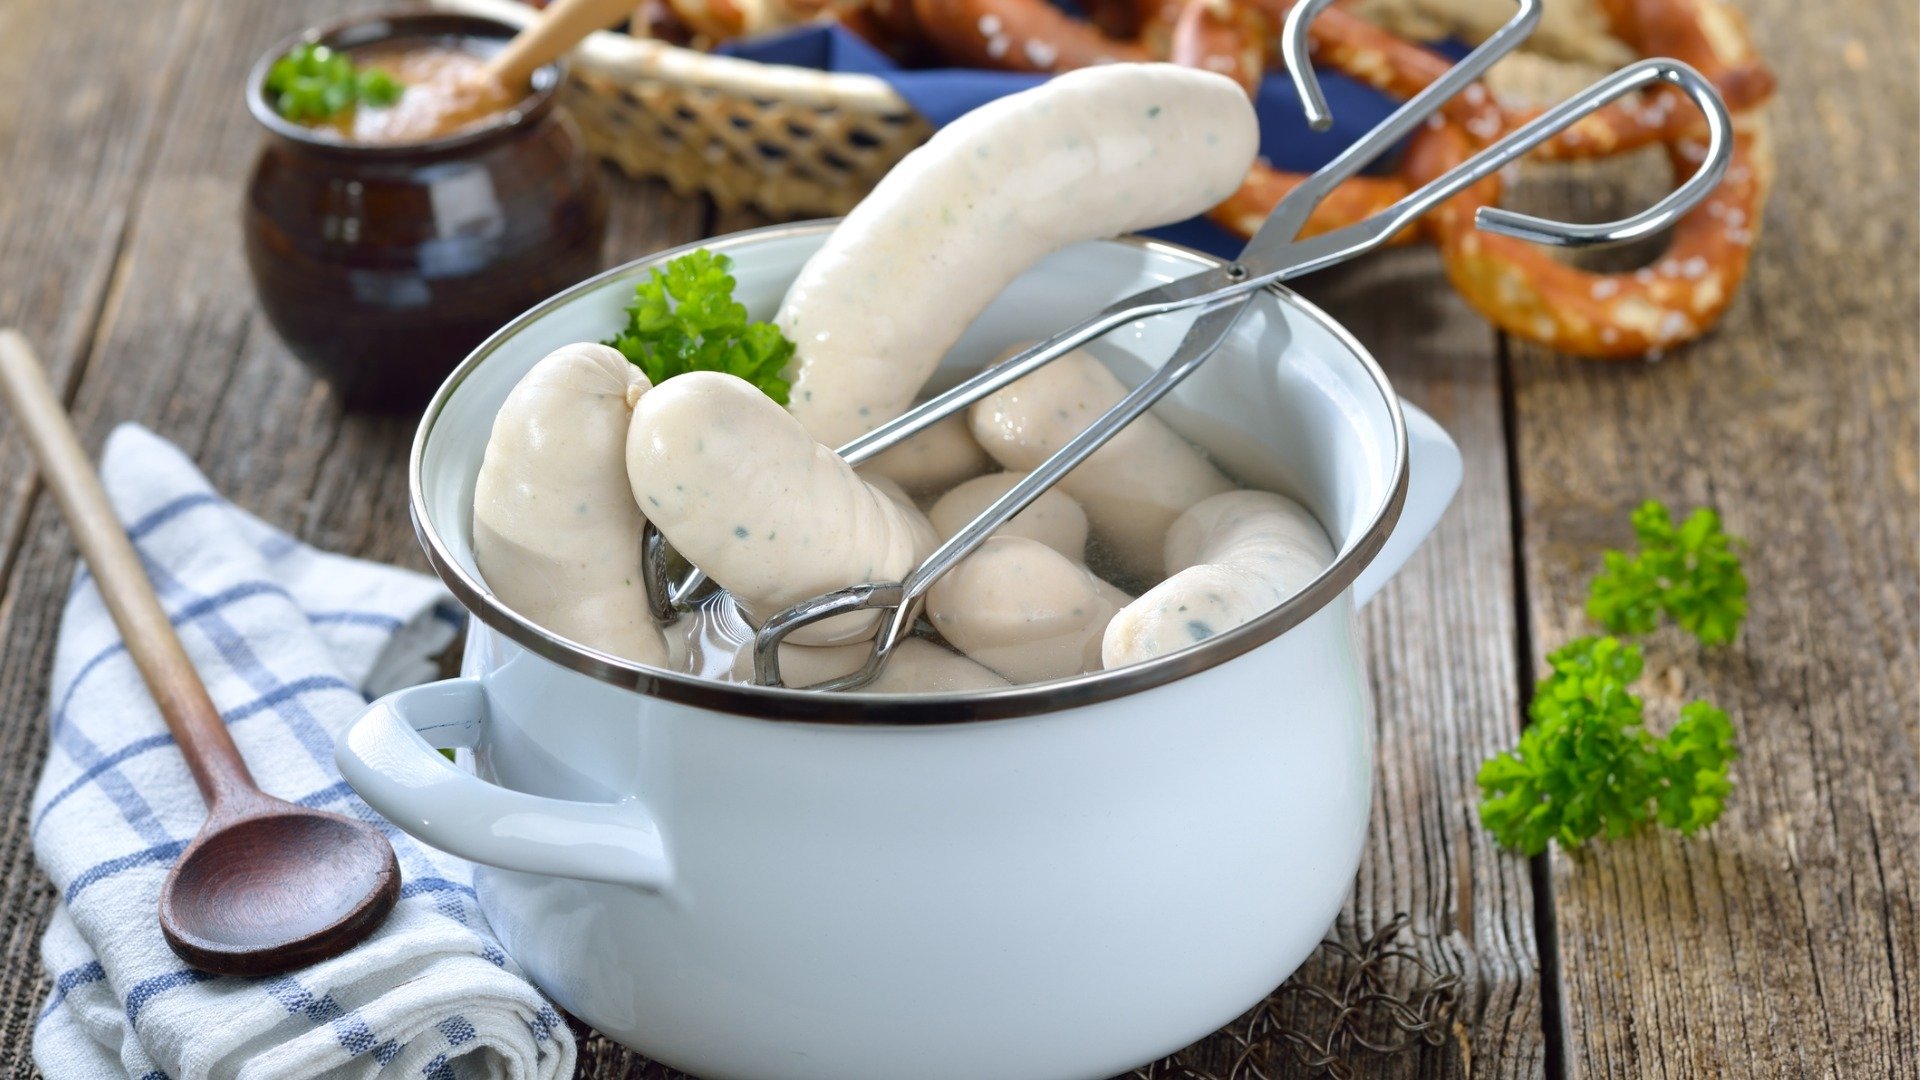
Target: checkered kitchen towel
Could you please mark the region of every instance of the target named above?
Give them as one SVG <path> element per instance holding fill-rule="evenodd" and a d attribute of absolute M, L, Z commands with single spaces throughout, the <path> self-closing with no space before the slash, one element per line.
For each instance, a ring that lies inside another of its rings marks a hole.
<path fill-rule="evenodd" d="M 141 1078 L 494 1077 L 533 1080 L 570 1077 L 576 1055 L 571 1033 L 495 941 L 475 902 L 469 864 L 417 844 L 382 821 L 344 785 L 332 762 L 332 740 L 372 696 L 433 674 L 426 658 L 448 642 L 459 620 L 436 583 L 422 575 L 311 550 L 222 500 L 181 451 L 140 427 L 123 426 L 110 437 L 103 458 L 104 483 L 166 606 L 256 778 L 273 795 L 380 823 L 396 847 L 405 882 L 397 909 L 373 938 L 341 957 L 277 978 L 214 977 L 187 968 L 165 945 L 156 922 L 156 899 L 165 873 L 204 818 L 204 805 L 84 568 L 67 601 L 53 669 L 49 758 L 33 802 L 33 847 L 60 897 L 41 949 L 54 986 L 38 1019 L 33 1052 L 48 1080 L 91 1080 L 118 1075 Z"/>

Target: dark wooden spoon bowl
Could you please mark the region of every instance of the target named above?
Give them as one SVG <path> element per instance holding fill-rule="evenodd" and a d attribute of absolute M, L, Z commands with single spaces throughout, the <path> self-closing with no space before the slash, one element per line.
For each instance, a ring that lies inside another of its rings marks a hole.
<path fill-rule="evenodd" d="M 241 799 L 222 804 L 176 863 L 163 887 L 158 910 L 163 935 L 177 954 L 197 968 L 226 974 L 259 975 L 293 969 L 334 955 L 369 935 L 384 919 L 397 900 L 401 876 L 392 846 L 378 831 L 363 823 L 259 794 L 256 801 Z"/>
<path fill-rule="evenodd" d="M 42 479 L 57 500 L 103 597 L 208 806 L 207 820 L 173 867 L 162 888 L 158 913 L 164 937 L 177 954 L 197 968 L 219 974 L 260 975 L 282 973 L 343 952 L 363 940 L 383 921 L 399 897 L 400 873 L 392 847 L 378 830 L 363 822 L 286 802 L 260 791 L 171 625 L 62 408 L 25 339 L 11 330 L 0 330 L 0 390 L 38 458 Z"/>

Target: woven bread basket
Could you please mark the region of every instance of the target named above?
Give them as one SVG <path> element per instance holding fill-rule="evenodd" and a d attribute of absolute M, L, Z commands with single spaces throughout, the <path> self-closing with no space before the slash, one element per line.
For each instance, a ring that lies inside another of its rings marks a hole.
<path fill-rule="evenodd" d="M 678 195 L 708 194 L 722 211 L 749 206 L 779 218 L 842 215 L 896 162 L 930 135 L 933 128 L 882 80 L 868 75 L 825 72 L 718 56 L 616 32 L 596 32 L 574 52 L 566 102 L 594 152 L 636 179 L 663 178 Z M 483 16 L 521 27 L 538 13 L 533 7 L 513 0 L 431 0 L 439 10 Z"/>

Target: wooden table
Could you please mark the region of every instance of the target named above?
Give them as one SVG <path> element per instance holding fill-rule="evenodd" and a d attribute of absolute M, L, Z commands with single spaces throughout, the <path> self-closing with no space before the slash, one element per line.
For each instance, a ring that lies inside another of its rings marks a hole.
<path fill-rule="evenodd" d="M 1750 0 L 1757 36 L 1780 76 L 1778 180 L 1750 280 L 1719 333 L 1659 365 L 1576 363 L 1493 333 L 1442 284 L 1431 251 L 1406 251 L 1307 286 L 1379 355 L 1402 392 L 1434 413 L 1465 450 L 1466 484 L 1439 533 L 1363 618 L 1378 715 L 1378 784 L 1370 847 L 1341 927 L 1363 935 L 1399 911 L 1412 916 L 1404 941 L 1461 985 L 1458 1018 L 1437 1045 L 1354 1060 L 1367 1075 L 1912 1077 L 1920 1074 L 1920 760 L 1916 760 L 1920 626 L 1917 223 L 1920 121 L 1913 76 L 1920 25 L 1914 4 Z M 0 318 L 23 328 L 40 348 L 93 447 L 116 422 L 140 421 L 181 444 L 236 502 L 326 548 L 422 566 L 404 515 L 408 421 L 348 415 L 289 357 L 253 304 L 237 231 L 240 185 L 259 136 L 238 97 L 246 66 L 276 36 L 358 5 L 350 0 L 70 0 L 57 4 L 0 3 Z M 1499 851 L 1476 822 L 1473 776 L 1481 760 L 1512 743 L 1544 652 L 1587 628 L 1580 601 L 1603 548 L 1628 541 L 1627 510 L 1644 498 L 1716 506 L 1751 543 L 1752 614 L 1737 645 L 1708 655 L 1669 634 L 1650 641 L 1650 709 L 1668 716 L 1683 692 L 1725 706 L 1739 730 L 1738 788 L 1721 823 L 1694 840 L 1659 834 L 1531 860 Z M 35 946 L 54 896 L 30 859 L 27 806 L 43 755 L 48 672 L 72 548 L 7 420 L 0 418 L 0 892 L 0 1062 L 30 1076 L 30 1035 L 46 988 Z M 753 222 L 622 180 L 609 262 Z M 582 1054 L 586 1076 L 670 1076 L 595 1039 Z M 1529 185 L 1529 205 L 1582 213 L 1581 197 L 1549 176 Z M 1224 1075 L 1239 1043 L 1229 1033 L 1186 1056 Z M 1324 954 L 1298 978 L 1325 983 L 1342 967 Z M 1308 1075 L 1285 1053 L 1252 1075 Z"/>

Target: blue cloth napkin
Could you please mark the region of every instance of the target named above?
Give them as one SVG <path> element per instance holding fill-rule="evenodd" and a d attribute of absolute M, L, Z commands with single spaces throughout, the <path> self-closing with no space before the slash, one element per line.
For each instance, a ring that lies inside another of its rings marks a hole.
<path fill-rule="evenodd" d="M 102 454 L 103 483 L 189 653 L 256 779 L 273 795 L 377 823 L 396 847 L 403 876 L 401 900 L 383 927 L 348 953 L 283 976 L 254 979 L 210 976 L 182 964 L 161 937 L 155 909 L 161 881 L 204 817 L 204 805 L 90 578 L 82 568 L 66 602 L 54 659 L 49 756 L 32 805 L 33 850 L 60 896 L 41 946 L 53 987 L 34 1028 L 34 1060 L 48 1080 L 370 1078 L 377 1074 L 437 1079 L 564 1080 L 572 1075 L 576 1049 L 569 1029 L 501 948 L 475 903 L 471 864 L 421 846 L 374 814 L 342 781 L 333 763 L 332 742 L 373 695 L 434 677 L 428 657 L 448 643 L 461 616 L 434 578 L 314 550 L 227 503 L 176 447 L 130 424 L 115 431 Z"/>
<path fill-rule="evenodd" d="M 939 127 L 987 101 L 1038 85 L 1044 76 L 963 68 L 907 69 L 839 25 L 822 25 L 728 43 L 716 51 L 752 60 L 821 70 L 869 74 L 883 79 L 928 120 Z M 1255 102 L 1261 130 L 1261 156 L 1274 166 L 1287 171 L 1312 172 L 1385 118 L 1397 103 L 1370 87 L 1336 72 L 1323 72 L 1320 79 L 1335 120 L 1332 130 L 1315 133 L 1307 124 L 1291 81 L 1285 75 L 1269 75 Z M 1202 218 L 1152 230 L 1149 234 L 1224 256 L 1237 254 L 1244 242 Z"/>

